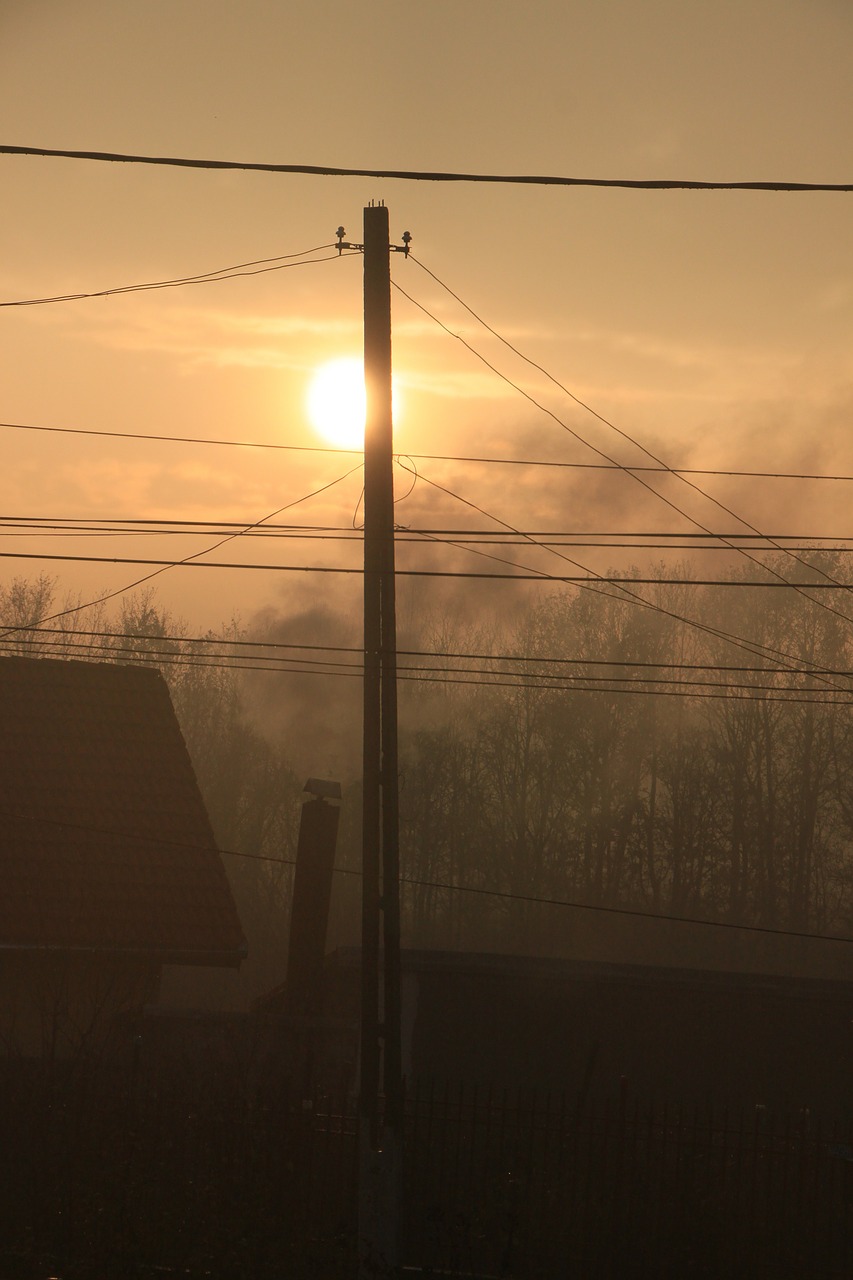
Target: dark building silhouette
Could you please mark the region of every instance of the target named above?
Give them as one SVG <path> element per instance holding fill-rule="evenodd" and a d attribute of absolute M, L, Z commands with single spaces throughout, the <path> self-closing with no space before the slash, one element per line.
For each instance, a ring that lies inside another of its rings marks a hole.
<path fill-rule="evenodd" d="M 563 1095 L 576 1104 L 628 1090 L 650 1101 L 729 1104 L 792 1111 L 803 1109 L 836 1117 L 853 1113 L 849 1084 L 853 1055 L 853 985 L 846 981 L 462 952 L 403 951 L 403 1061 L 409 1088 L 459 1086 L 498 1098 L 522 1091 Z M 323 1045 L 316 1061 L 324 1083 L 356 1079 L 361 951 L 344 947 L 326 958 Z M 257 1003 L 258 1012 L 269 1020 L 284 1009 L 284 988 Z"/>
<path fill-rule="evenodd" d="M 219 853 L 165 681 L 157 670 L 133 666 L 6 657 L 0 659 L 0 1017 L 6 1044 L 21 1053 L 69 1053 L 102 1040 L 114 1014 L 135 1009 L 155 997 L 163 964 L 237 966 L 245 954 L 245 942 Z"/>

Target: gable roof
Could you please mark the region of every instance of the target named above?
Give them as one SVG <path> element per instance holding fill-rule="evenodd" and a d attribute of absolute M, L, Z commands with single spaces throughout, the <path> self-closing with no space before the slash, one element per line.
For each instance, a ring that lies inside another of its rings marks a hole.
<path fill-rule="evenodd" d="M 164 678 L 153 668 L 3 656 L 0 660 L 0 949 L 77 949 L 142 954 L 173 963 L 238 964 L 246 952 L 233 898 Z"/>

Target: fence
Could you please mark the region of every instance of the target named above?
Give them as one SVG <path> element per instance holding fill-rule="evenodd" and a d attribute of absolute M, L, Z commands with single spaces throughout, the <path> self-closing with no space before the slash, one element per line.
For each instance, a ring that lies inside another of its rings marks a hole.
<path fill-rule="evenodd" d="M 628 1093 L 579 1108 L 572 1099 L 420 1086 L 407 1099 L 404 1219 L 405 1263 L 425 1274 L 560 1278 L 726 1276 L 853 1276 L 853 1151 L 849 1127 L 818 1122 L 805 1112 L 785 1118 L 760 1109 L 736 1111 L 648 1104 Z M 357 1230 L 355 1113 L 352 1100 L 316 1096 L 308 1108 L 284 1087 L 259 1092 L 245 1076 L 212 1072 L 157 1081 L 104 1069 L 69 1069 L 61 1078 L 6 1064 L 0 1084 L 0 1142 L 4 1154 L 0 1204 L 0 1274 L 27 1280 L 178 1276 L 215 1280 L 353 1276 Z"/>
<path fill-rule="evenodd" d="M 649 1106 L 624 1091 L 619 1098 L 579 1111 L 569 1099 L 493 1096 L 444 1090 L 410 1098 L 407 1205 L 409 1248 L 437 1268 L 520 1276 L 853 1276 L 853 1157 L 848 1126 L 815 1122 L 807 1113 L 778 1118 L 762 1109 L 731 1111 L 710 1107 Z"/>

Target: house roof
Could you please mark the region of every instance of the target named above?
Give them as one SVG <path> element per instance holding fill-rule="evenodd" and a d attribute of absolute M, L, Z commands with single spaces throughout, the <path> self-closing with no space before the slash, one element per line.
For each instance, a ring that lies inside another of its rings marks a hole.
<path fill-rule="evenodd" d="M 453 982 L 462 977 L 491 977 L 501 983 L 517 980 L 539 983 L 593 985 L 597 987 L 618 986 L 625 988 L 658 987 L 731 992 L 742 990 L 779 995 L 787 998 L 850 997 L 852 983 L 847 977 L 827 978 L 792 972 L 784 974 L 679 967 L 675 965 L 614 963 L 605 961 L 432 949 L 401 949 L 401 970 L 404 975 L 445 974 Z M 361 947 L 345 945 L 326 956 L 326 967 L 329 972 L 361 971 Z M 283 997 L 283 985 L 265 998 L 273 1003 Z"/>
<path fill-rule="evenodd" d="M 238 964 L 246 948 L 230 889 L 165 681 L 154 668 L 4 656 L 0 661 L 0 949 L 76 949 L 145 954 L 172 963 Z"/>

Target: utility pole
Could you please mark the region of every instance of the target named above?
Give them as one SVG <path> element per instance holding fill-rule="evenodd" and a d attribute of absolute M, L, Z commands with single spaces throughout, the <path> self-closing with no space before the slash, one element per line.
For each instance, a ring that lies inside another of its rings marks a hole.
<path fill-rule="evenodd" d="M 411 237 L 405 232 L 402 246 L 390 245 L 388 209 L 381 202 L 364 208 L 364 242 L 361 246 L 345 244 L 343 227 L 338 229 L 338 248 L 364 249 L 364 368 L 366 399 L 364 462 L 364 636 L 361 1039 L 359 1110 L 359 1233 L 361 1277 L 391 1273 L 399 1266 L 404 1108 L 401 1051 L 401 1011 L 397 707 L 390 264 L 391 251 L 407 253 Z"/>

